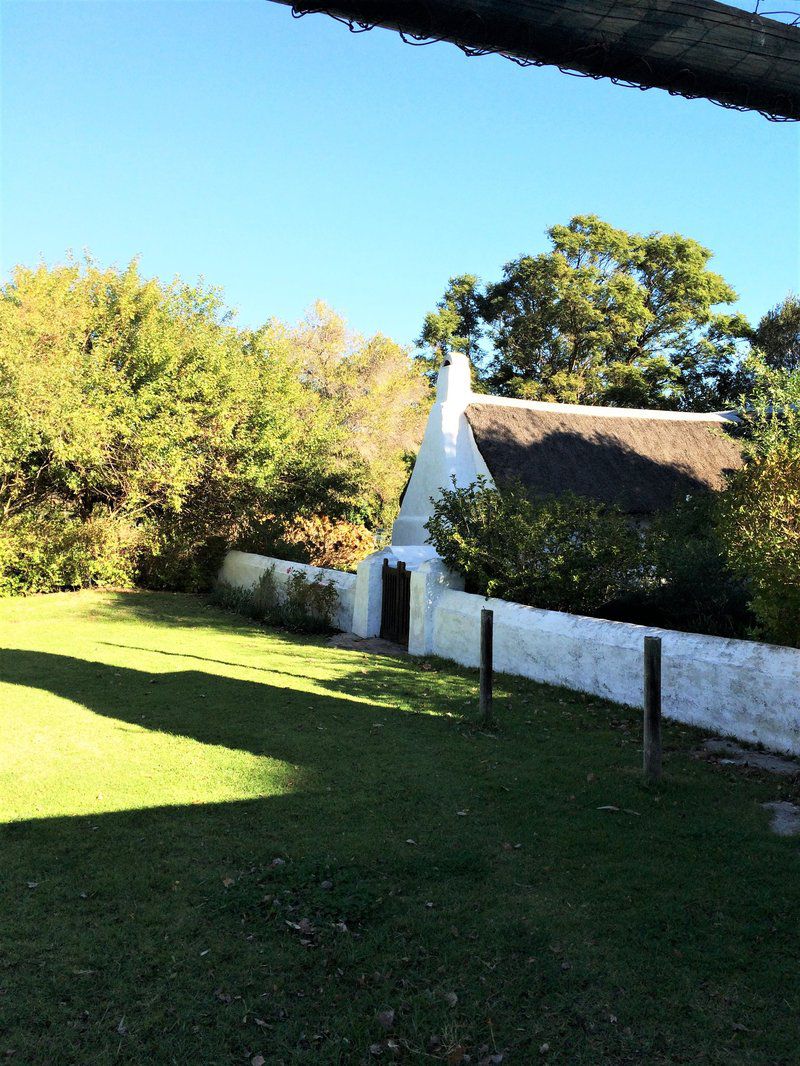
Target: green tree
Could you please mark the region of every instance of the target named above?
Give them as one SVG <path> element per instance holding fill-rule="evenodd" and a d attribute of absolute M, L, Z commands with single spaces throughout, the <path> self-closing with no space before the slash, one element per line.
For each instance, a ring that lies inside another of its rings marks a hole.
<path fill-rule="evenodd" d="M 417 345 L 425 352 L 424 357 L 432 370 L 437 370 L 450 351 L 463 352 L 477 369 L 481 369 L 486 355 L 480 346 L 484 330 L 482 296 L 479 287 L 479 279 L 470 273 L 450 278 L 444 294 L 433 312 L 427 313 Z"/>
<path fill-rule="evenodd" d="M 790 294 L 785 300 L 763 316 L 754 332 L 754 342 L 760 351 L 767 366 L 774 369 L 792 371 L 800 370 L 800 297 Z"/>
<path fill-rule="evenodd" d="M 745 318 L 719 310 L 737 297 L 722 277 L 707 268 L 712 253 L 697 242 L 678 234 L 634 234 L 614 227 L 591 214 L 549 229 L 552 250 L 535 256 L 524 255 L 505 265 L 502 278 L 479 292 L 472 284 L 470 305 L 486 324 L 493 351 L 486 367 L 488 386 L 497 391 L 525 398 L 648 408 L 707 410 L 734 405 L 742 386 L 740 364 L 750 330 Z M 428 316 L 421 341 L 442 350 L 463 340 L 463 325 L 448 289 L 436 312 Z"/>
<path fill-rule="evenodd" d="M 234 544 L 265 548 L 264 529 L 305 515 L 346 516 L 354 512 L 376 518 L 396 505 L 405 471 L 404 452 L 416 445 L 425 415 L 427 383 L 403 350 L 381 336 L 334 353 L 324 371 L 324 344 L 313 357 L 290 331 L 274 322 L 255 330 L 237 330 L 216 289 L 142 279 L 135 262 L 122 271 L 71 262 L 57 267 L 16 268 L 0 292 L 0 592 L 31 591 L 109 583 L 191 588 L 207 585 L 225 548 Z M 341 331 L 344 325 L 331 314 L 325 328 Z"/>

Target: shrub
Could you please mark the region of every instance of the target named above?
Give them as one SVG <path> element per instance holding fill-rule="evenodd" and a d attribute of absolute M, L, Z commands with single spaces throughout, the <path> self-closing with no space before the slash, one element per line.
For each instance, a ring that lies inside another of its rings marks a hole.
<path fill-rule="evenodd" d="M 519 489 L 495 489 L 482 478 L 468 487 L 458 487 L 455 482 L 434 504 L 434 512 L 427 525 L 430 542 L 445 562 L 464 575 L 468 591 L 549 609 L 579 613 L 594 613 L 609 601 L 627 594 L 641 574 L 638 534 L 618 510 L 570 495 L 533 502 Z"/>
<path fill-rule="evenodd" d="M 56 499 L 40 501 L 37 505 L 7 517 L 0 526 L 0 595 L 28 594 L 63 589 L 71 590 L 96 586 L 125 588 L 133 586 L 136 553 L 140 539 L 139 532 L 124 516 L 102 507 L 95 507 L 88 517 L 81 518 L 66 504 Z"/>
<path fill-rule="evenodd" d="M 705 494 L 690 497 L 655 517 L 642 533 L 642 569 L 640 582 L 629 595 L 605 606 L 604 615 L 615 620 L 729 637 L 746 637 L 754 621 L 744 584 L 732 571 L 718 526 L 719 496 Z"/>
<path fill-rule="evenodd" d="M 743 413 L 746 461 L 744 467 L 732 475 L 728 490 L 723 494 L 720 527 L 730 565 L 746 584 L 757 624 L 753 635 L 774 642 L 800 647 L 800 373 L 763 371 L 749 407 Z"/>
<path fill-rule="evenodd" d="M 376 538 L 366 527 L 349 522 L 343 519 L 333 519 L 323 515 L 313 515 L 308 517 L 299 516 L 290 523 L 284 535 L 285 541 L 302 549 L 308 563 L 317 566 L 353 572 L 361 560 L 376 550 Z"/>
<path fill-rule="evenodd" d="M 291 571 L 283 597 L 279 593 L 275 579 L 274 566 L 264 571 L 256 585 L 251 589 L 236 588 L 225 583 L 218 583 L 211 596 L 212 602 L 224 608 L 265 623 L 299 633 L 331 632 L 338 603 L 338 594 L 334 584 L 319 574 L 310 579 L 303 570 Z"/>

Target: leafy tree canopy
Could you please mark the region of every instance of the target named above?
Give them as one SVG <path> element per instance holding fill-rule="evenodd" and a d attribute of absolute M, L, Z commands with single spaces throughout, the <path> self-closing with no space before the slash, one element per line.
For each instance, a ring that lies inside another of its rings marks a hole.
<path fill-rule="evenodd" d="M 16 269 L 0 291 L 0 591 L 28 591 L 102 583 L 189 587 L 206 584 L 224 548 L 235 543 L 261 547 L 266 522 L 293 523 L 299 514 L 358 519 L 374 527 L 390 522 L 406 472 L 405 453 L 419 443 L 429 391 L 424 377 L 402 348 L 380 335 L 365 341 L 348 333 L 342 320 L 322 306 L 296 330 L 271 322 L 256 330 L 237 329 L 216 289 L 143 279 L 135 262 L 123 270 L 103 269 L 92 262 Z"/>
<path fill-rule="evenodd" d="M 708 268 L 712 253 L 694 240 L 677 234 L 634 234 L 614 227 L 596 216 L 587 214 L 548 230 L 552 250 L 534 256 L 524 255 L 506 264 L 501 279 L 482 288 L 471 274 L 452 279 L 436 311 L 427 316 L 420 341 L 432 359 L 452 349 L 467 351 L 492 390 L 525 398 L 652 408 L 706 410 L 734 405 L 741 389 L 740 362 L 751 330 L 743 316 L 724 311 L 738 297 L 723 278 Z M 481 358 L 480 339 L 484 331 L 492 347 L 488 358 Z"/>
<path fill-rule="evenodd" d="M 760 321 L 754 333 L 754 341 L 762 356 L 766 366 L 777 370 L 800 371 L 800 297 L 790 294 L 785 300 L 767 313 Z"/>

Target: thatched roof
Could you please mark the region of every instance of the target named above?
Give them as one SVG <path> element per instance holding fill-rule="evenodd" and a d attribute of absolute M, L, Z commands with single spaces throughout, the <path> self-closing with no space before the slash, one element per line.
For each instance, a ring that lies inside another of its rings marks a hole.
<path fill-rule="evenodd" d="M 626 413 L 566 405 L 478 402 L 468 405 L 466 415 L 483 459 L 498 487 L 520 482 L 532 498 L 569 493 L 620 506 L 626 513 L 647 515 L 687 495 L 723 489 L 726 473 L 742 465 L 741 451 L 720 416 L 703 418 L 652 412 Z"/>

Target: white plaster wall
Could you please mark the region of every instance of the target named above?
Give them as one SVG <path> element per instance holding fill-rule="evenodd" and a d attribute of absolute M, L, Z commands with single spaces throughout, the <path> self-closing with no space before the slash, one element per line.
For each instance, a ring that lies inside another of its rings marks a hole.
<path fill-rule="evenodd" d="M 480 613 L 483 606 L 494 610 L 494 669 L 593 694 L 631 706 L 642 706 L 642 656 L 644 635 L 662 636 L 663 710 L 666 717 L 782 751 L 800 754 L 800 650 L 737 640 L 683 633 L 552 612 L 443 588 L 434 607 L 432 653 L 468 666 L 478 666 Z"/>
<path fill-rule="evenodd" d="M 392 546 L 425 545 L 428 535 L 425 526 L 433 511 L 432 500 L 438 498 L 442 488 L 450 487 L 452 476 L 461 487 L 472 484 L 480 474 L 493 484 L 488 468 L 476 445 L 473 434 L 465 415 L 466 408 L 473 398 L 469 362 L 463 354 L 453 353 L 448 357 L 450 361 L 439 371 L 436 402 L 431 410 L 423 438 L 392 534 Z"/>
<path fill-rule="evenodd" d="M 266 570 L 273 566 L 275 582 L 280 594 L 285 588 L 290 575 L 294 571 L 303 571 L 311 581 L 318 575 L 334 583 L 337 590 L 339 605 L 333 622 L 338 629 L 348 632 L 352 631 L 356 586 L 356 574 L 316 567 L 297 562 L 292 562 L 240 551 L 228 551 L 217 579 L 235 588 L 252 589 Z"/>
<path fill-rule="evenodd" d="M 418 544 L 408 546 L 392 544 L 365 558 L 358 564 L 356 588 L 352 621 L 352 630 L 356 635 L 366 638 L 379 635 L 381 623 L 382 605 L 382 571 L 384 559 L 388 558 L 391 566 L 395 566 L 402 560 L 410 571 L 418 570 L 429 562 L 438 558 L 432 547 Z"/>

